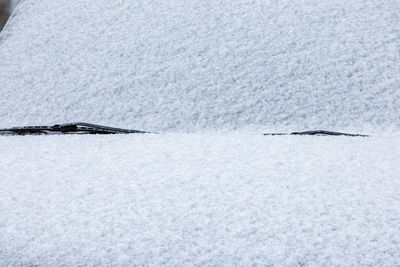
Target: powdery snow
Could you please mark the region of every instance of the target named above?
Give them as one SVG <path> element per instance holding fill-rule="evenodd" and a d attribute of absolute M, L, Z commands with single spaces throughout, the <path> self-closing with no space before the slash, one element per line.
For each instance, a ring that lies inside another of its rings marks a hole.
<path fill-rule="evenodd" d="M 264 136 L 233 133 L 216 133 L 212 134 L 189 134 L 100 136 L 0 137 L 0 265 L 51 266 L 130 266 L 134 265 L 159 266 L 219 266 L 223 265 L 248 266 L 252 264 L 284 266 L 397 266 L 400 262 L 400 139 L 396 136 L 363 138 L 327 137 Z"/>
<path fill-rule="evenodd" d="M 333 1 L 309 0 L 195 0 L 191 1 L 167 0 L 110 1 L 106 0 L 25 0 L 20 5 L 0 38 L 0 127 L 29 124 L 48 124 L 81 121 L 154 131 L 192 131 L 220 129 L 285 129 L 300 130 L 320 128 L 361 130 L 370 127 L 381 130 L 392 129 L 397 131 L 400 124 L 400 18 L 400 2 L 395 0 L 337 0 Z"/>
<path fill-rule="evenodd" d="M 290 136 L 264 136 L 252 134 L 267 129 L 283 131 L 316 129 L 366 131 L 399 131 L 400 121 L 400 2 L 393 0 L 279 0 L 194 0 L 190 1 L 170 0 L 95 0 L 24 0 L 18 7 L 0 37 L 0 127 L 80 121 L 152 131 L 171 132 L 163 135 L 0 137 L 0 266 L 59 266 L 205 265 L 352 266 L 394 266 L 400 264 L 400 140 L 398 134 L 366 138 Z M 193 132 L 189 134 L 171 133 L 178 131 Z M 237 132 L 217 132 L 229 129 Z"/>

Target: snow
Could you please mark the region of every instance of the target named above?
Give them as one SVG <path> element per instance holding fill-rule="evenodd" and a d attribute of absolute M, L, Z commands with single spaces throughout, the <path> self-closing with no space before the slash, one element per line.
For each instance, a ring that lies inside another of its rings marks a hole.
<path fill-rule="evenodd" d="M 163 133 L 141 135 L 0 137 L 0 266 L 177 266 L 266 265 L 289 266 L 395 266 L 400 264 L 400 115 L 400 2 L 395 0 L 228 0 L 113 0 L 23 0 L 17 7 L 0 36 L 0 128 L 24 125 L 46 125 L 78 121 Z M 317 129 L 363 133 L 375 132 L 372 137 L 262 136 L 261 132 Z"/>
<path fill-rule="evenodd" d="M 287 266 L 397 266 L 400 261 L 400 178 L 400 140 L 398 134 L 366 138 L 330 137 L 265 136 L 232 132 L 210 134 L 186 134 L 94 136 L 0 137 L 0 144 L 0 266 L 99 266 L 165 265 L 172 266 L 270 265 Z"/>
<path fill-rule="evenodd" d="M 367 129 L 398 131 L 400 124 L 400 31 L 399 26 L 400 2 L 395 0 L 337 0 L 333 1 L 301 0 L 212 0 L 162 0 L 115 1 L 103 0 L 90 1 L 82 0 L 25 0 L 17 8 L 12 18 L 0 36 L 0 127 L 36 124 L 49 124 L 79 121 L 160 132 L 248 129 L 256 130 L 275 129 L 301 130 L 323 128 L 332 130 Z"/>

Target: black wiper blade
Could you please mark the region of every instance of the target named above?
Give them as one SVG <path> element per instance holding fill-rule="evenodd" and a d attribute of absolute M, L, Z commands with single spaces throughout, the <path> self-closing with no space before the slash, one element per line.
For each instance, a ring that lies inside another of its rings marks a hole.
<path fill-rule="evenodd" d="M 37 135 L 60 134 L 123 134 L 144 133 L 148 133 L 150 132 L 136 130 L 132 130 L 105 126 L 93 124 L 81 122 L 77 122 L 75 123 L 58 124 L 51 126 L 32 126 L 16 127 L 4 129 L 0 129 L 0 135 Z"/>
<path fill-rule="evenodd" d="M 315 130 L 311 131 L 294 132 L 290 133 L 266 133 L 263 135 L 274 135 L 272 136 L 279 135 L 308 135 L 327 136 L 341 136 L 360 137 L 368 137 L 368 135 L 360 134 L 355 134 L 338 132 L 322 130 Z"/>
<path fill-rule="evenodd" d="M 322 130 L 316 130 L 312 131 L 294 132 L 291 133 L 291 135 L 322 135 L 341 136 L 345 136 L 362 137 L 368 137 L 368 135 L 360 134 L 355 134 L 338 132 Z"/>
<path fill-rule="evenodd" d="M 134 130 L 111 127 L 87 123 L 81 122 L 74 123 L 58 124 L 51 126 L 32 126 L 16 127 L 4 129 L 0 129 L 0 135 L 37 135 L 60 134 L 122 134 L 145 133 L 151 133 L 146 131 Z M 287 133 L 266 133 L 262 135 L 266 135 L 315 135 L 342 136 L 363 137 L 368 137 L 368 135 L 360 134 L 354 134 L 330 131 L 322 130 L 315 130 L 313 131 L 307 131 Z"/>

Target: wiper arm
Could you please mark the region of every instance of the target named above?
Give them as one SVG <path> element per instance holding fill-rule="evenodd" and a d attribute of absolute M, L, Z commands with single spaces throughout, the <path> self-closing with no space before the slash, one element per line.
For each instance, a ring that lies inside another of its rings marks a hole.
<path fill-rule="evenodd" d="M 53 126 L 34 126 L 16 127 L 5 129 L 0 129 L 0 135 L 37 135 L 60 134 L 121 134 L 144 133 L 151 133 L 145 131 L 133 130 L 111 127 L 81 122 L 77 122 L 75 123 L 57 124 Z M 262 135 L 316 135 L 341 136 L 364 137 L 368 137 L 368 135 L 358 134 L 354 134 L 337 132 L 322 130 L 317 130 L 313 131 L 309 131 L 286 133 L 266 133 Z"/>
<path fill-rule="evenodd" d="M 34 126 L 16 127 L 5 129 L 0 129 L 0 135 L 37 135 L 60 134 L 121 134 L 144 133 L 150 133 L 145 131 L 133 130 L 104 126 L 81 122 L 77 122 L 75 123 L 59 124 L 52 126 Z"/>
<path fill-rule="evenodd" d="M 312 131 L 295 132 L 289 133 L 266 133 L 263 135 L 309 135 L 328 136 L 342 136 L 361 137 L 368 137 L 368 135 L 360 134 L 353 134 L 347 133 L 337 132 L 322 130 L 316 130 Z"/>

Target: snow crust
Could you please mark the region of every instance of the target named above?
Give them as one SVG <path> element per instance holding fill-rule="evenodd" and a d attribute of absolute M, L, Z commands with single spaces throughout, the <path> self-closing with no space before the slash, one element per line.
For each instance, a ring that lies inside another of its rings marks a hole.
<path fill-rule="evenodd" d="M 399 26 L 400 2 L 395 0 L 337 0 L 333 1 L 307 0 L 195 0 L 191 1 L 169 0 L 95 0 L 25 0 L 18 7 L 0 38 L 0 126 L 4 127 L 28 124 L 47 124 L 82 121 L 154 131 L 192 131 L 223 129 L 289 129 L 298 130 L 328 128 L 333 130 L 354 128 L 397 129 L 400 125 L 400 35 Z"/>
<path fill-rule="evenodd" d="M 232 133 L 185 134 L 106 136 L 0 137 L 0 266 L 188 266 L 247 266 L 253 265 L 300 266 L 397 266 L 400 262 L 400 148 L 399 136 L 360 138 L 336 137 L 277 137 Z"/>
<path fill-rule="evenodd" d="M 50 124 L 79 121 L 168 133 L 159 135 L 0 137 L 0 266 L 162 266 L 215 266 L 228 265 L 327 266 L 395 266 L 400 264 L 400 140 L 398 135 L 381 134 L 368 138 L 288 136 L 265 136 L 249 134 L 273 129 L 278 131 L 319 129 L 361 131 L 400 131 L 400 2 L 395 0 L 279 0 L 138 0 L 134 1 L 122 0 L 25 0 L 20 3 L 0 37 L 0 127 Z"/>

